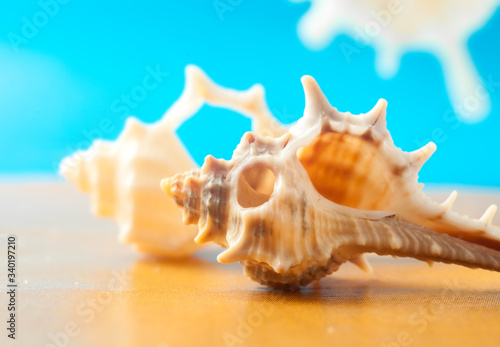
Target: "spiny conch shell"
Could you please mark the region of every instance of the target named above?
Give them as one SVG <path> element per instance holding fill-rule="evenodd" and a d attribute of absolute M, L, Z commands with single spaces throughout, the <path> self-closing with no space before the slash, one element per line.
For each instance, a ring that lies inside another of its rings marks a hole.
<path fill-rule="evenodd" d="M 270 287 L 291 288 L 311 282 L 335 271 L 343 263 L 352 260 L 363 266 L 359 255 L 367 252 L 404 257 L 411 257 L 428 262 L 435 261 L 500 271 L 500 231 L 490 225 L 496 207 L 490 207 L 480 219 L 471 219 L 450 211 L 452 198 L 440 205 L 431 201 L 423 194 L 417 181 L 419 169 L 437 147 L 431 143 L 418 150 L 408 153 L 396 148 L 386 127 L 386 101 L 380 100 L 370 112 L 357 116 L 332 108 L 312 77 L 306 76 L 302 79 L 306 97 L 305 115 L 279 139 L 246 133 L 235 151 L 231 161 L 218 160 L 208 155 L 201 169 L 175 175 L 162 181 L 162 189 L 181 206 L 185 223 L 198 223 L 199 231 L 195 241 L 199 243 L 212 241 L 228 248 L 217 257 L 221 263 L 241 262 L 247 276 Z"/>
<path fill-rule="evenodd" d="M 192 241 L 196 233 L 196 227 L 183 225 L 180 221 L 180 212 L 173 202 L 164 195 L 159 186 L 160 178 L 197 167 L 175 133 L 178 126 L 189 117 L 193 115 L 206 103 L 210 105 L 234 110 L 252 119 L 252 129 L 258 133 L 280 135 L 287 131 L 276 122 L 268 110 L 264 98 L 263 88 L 258 84 L 243 92 L 222 88 L 213 83 L 200 69 L 189 65 L 186 69 L 186 86 L 181 96 L 157 123 L 146 125 L 131 117 L 127 120 L 124 131 L 115 142 L 98 140 L 86 151 L 79 151 L 63 160 L 60 167 L 61 174 L 81 190 L 90 194 L 92 209 L 96 215 L 111 217 L 118 223 L 120 230 L 120 240 L 125 243 L 134 244 L 141 251 L 162 256 L 185 256 L 196 250 L 196 244 Z"/>

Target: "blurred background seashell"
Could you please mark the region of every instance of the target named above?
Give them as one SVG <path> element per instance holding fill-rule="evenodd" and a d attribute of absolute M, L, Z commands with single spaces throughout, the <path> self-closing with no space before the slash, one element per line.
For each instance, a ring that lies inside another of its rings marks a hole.
<path fill-rule="evenodd" d="M 200 69 L 190 65 L 186 69 L 186 83 L 184 91 L 180 97 L 165 114 L 161 120 L 153 124 L 145 124 L 132 117 L 128 119 L 124 130 L 116 141 L 96 140 L 88 150 L 77 152 L 63 160 L 60 167 L 61 174 L 80 189 L 90 194 L 92 210 L 98 216 L 113 217 L 120 228 L 120 240 L 125 243 L 135 245 L 139 251 L 162 256 L 183 256 L 192 253 L 196 247 L 193 239 L 196 234 L 196 227 L 186 226 L 180 222 L 179 211 L 171 200 L 166 198 L 159 187 L 160 178 L 197 167 L 195 163 L 175 133 L 176 129 L 188 118 L 195 114 L 205 103 L 218 107 L 231 109 L 252 119 L 252 128 L 258 133 L 280 136 L 286 130 L 276 122 L 268 110 L 264 98 L 262 86 L 257 85 L 243 92 L 222 88 L 213 83 Z"/>
<path fill-rule="evenodd" d="M 467 47 L 467 40 L 490 19 L 500 4 L 499 0 L 490 0 L 472 1 L 468 0 L 450 1 L 443 0 L 429 1 L 404 0 L 400 1 L 386 0 L 369 1 L 365 0 L 310 0 L 312 6 L 299 22 L 298 29 L 299 36 L 306 46 L 316 50 L 325 48 L 337 35 L 346 33 L 361 42 L 357 45 L 344 43 L 339 46 L 347 61 L 360 51 L 360 47 L 367 45 L 372 46 L 376 52 L 376 68 L 379 74 L 386 78 L 392 77 L 396 74 L 403 54 L 408 51 L 426 51 L 435 55 L 439 60 L 444 71 L 446 84 L 451 102 L 455 107 L 455 111 L 462 120 L 469 122 L 478 122 L 489 114 L 491 107 L 489 92 L 483 85 Z M 475 98 L 479 95 L 477 106 L 469 110 L 459 107 L 466 100 Z M 294 2 L 303 2 L 306 0 L 290 0 Z"/>
<path fill-rule="evenodd" d="M 197 244 L 212 241 L 228 249 L 217 256 L 221 263 L 241 262 L 247 276 L 267 286 L 279 288 L 292 288 L 309 283 L 333 272 L 343 263 L 350 260 L 362 267 L 367 266 L 361 255 L 372 251 L 377 254 L 416 258 L 430 263 L 434 261 L 457 264 L 469 267 L 500 271 L 500 229 L 490 225 L 497 207 L 491 205 L 480 219 L 473 219 L 453 212 L 451 208 L 456 191 L 442 204 L 435 203 L 422 193 L 422 185 L 418 183 L 418 172 L 436 149 L 436 145 L 432 142 L 414 152 L 405 152 L 395 146 L 386 125 L 386 101 L 381 99 L 371 111 L 357 116 L 339 111 L 331 106 L 312 77 L 306 76 L 302 79 L 306 100 L 304 115 L 287 133 L 277 139 L 246 132 L 229 162 L 208 156 L 201 169 L 175 175 L 162 181 L 163 190 L 183 209 L 183 221 L 187 224 L 198 224 Z"/>

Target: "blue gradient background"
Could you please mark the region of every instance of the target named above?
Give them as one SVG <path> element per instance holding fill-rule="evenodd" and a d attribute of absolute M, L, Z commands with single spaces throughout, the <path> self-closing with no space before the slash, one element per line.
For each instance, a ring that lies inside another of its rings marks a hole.
<path fill-rule="evenodd" d="M 61 6 L 58 13 L 31 39 L 15 50 L 9 40 L 9 33 L 21 34 L 23 17 L 32 18 L 40 9 L 37 1 L 5 2 L 0 6 L 0 176 L 7 177 L 40 174 L 56 176 L 55 168 L 61 159 L 86 141 L 84 130 L 98 129 L 102 119 L 111 118 L 111 130 L 102 135 L 110 140 L 116 138 L 124 124 L 123 114 L 112 110 L 112 103 L 141 83 L 148 66 L 170 72 L 169 76 L 130 112 L 147 123 L 157 121 L 180 94 L 184 86 L 184 69 L 187 64 L 198 64 L 217 84 L 243 90 L 255 83 L 264 84 L 270 109 L 285 122 L 291 122 L 302 114 L 304 103 L 299 77 L 308 73 L 316 78 L 332 104 L 343 111 L 366 112 L 382 97 L 388 100 L 388 126 L 396 144 L 406 150 L 414 150 L 432 139 L 438 144 L 438 150 L 421 172 L 421 181 L 429 183 L 455 183 L 500 187 L 499 139 L 500 119 L 500 86 L 492 95 L 492 112 L 485 121 L 472 125 L 443 119 L 451 107 L 444 84 L 441 66 L 434 56 L 424 53 L 409 53 L 403 57 L 399 71 L 393 79 L 383 80 L 375 73 L 373 49 L 366 47 L 348 63 L 339 49 L 340 42 L 355 43 L 347 36 L 338 36 L 329 47 L 319 52 L 311 52 L 303 46 L 296 34 L 297 21 L 309 7 L 307 3 L 295 4 L 284 1 L 244 0 L 220 20 L 211 0 L 157 1 L 126 1 L 118 3 L 73 0 Z M 178 133 L 198 163 L 209 153 L 228 159 L 244 131 L 250 128 L 249 120 L 228 111 L 206 107 L 179 129 Z M 467 45 L 482 78 L 500 81 L 500 10 L 483 29 L 472 36 Z"/>

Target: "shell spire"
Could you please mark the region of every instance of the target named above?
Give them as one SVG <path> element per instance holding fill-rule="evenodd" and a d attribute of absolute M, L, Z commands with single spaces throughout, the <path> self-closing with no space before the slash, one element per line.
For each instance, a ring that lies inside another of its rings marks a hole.
<path fill-rule="evenodd" d="M 229 167 L 225 161 L 216 159 L 210 155 L 206 157 L 204 164 L 201 169 L 191 170 L 185 173 L 180 173 L 170 178 L 162 179 L 161 184 L 162 190 L 175 201 L 178 206 L 183 207 L 183 222 L 186 224 L 198 224 L 199 228 L 199 232 L 195 239 L 196 244 L 201 244 L 212 241 L 222 245 L 227 246 L 223 224 L 227 222 L 228 210 L 229 206 L 222 203 L 227 197 L 221 184 L 223 179 L 227 174 Z"/>

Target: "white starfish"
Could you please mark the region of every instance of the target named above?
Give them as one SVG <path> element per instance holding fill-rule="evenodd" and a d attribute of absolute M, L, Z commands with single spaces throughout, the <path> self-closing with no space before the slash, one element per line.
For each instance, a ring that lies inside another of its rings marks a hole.
<path fill-rule="evenodd" d="M 467 41 L 472 34 L 483 26 L 488 21 L 500 4 L 500 0 L 418 0 L 290 0 L 294 2 L 311 1 L 311 7 L 299 22 L 298 33 L 304 44 L 311 49 L 323 49 L 339 34 L 346 33 L 362 43 L 373 46 L 377 54 L 376 67 L 378 74 L 387 78 L 392 76 L 397 72 L 401 56 L 408 51 L 425 51 L 434 54 L 441 63 L 451 102 L 458 117 L 463 121 L 476 122 L 483 120 L 488 114 L 491 108 L 488 90 L 481 81 L 467 48 Z M 361 51 L 360 47 L 344 43 L 339 46 L 349 62 L 353 55 Z"/>

